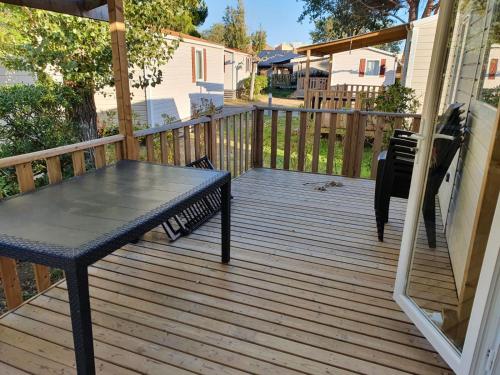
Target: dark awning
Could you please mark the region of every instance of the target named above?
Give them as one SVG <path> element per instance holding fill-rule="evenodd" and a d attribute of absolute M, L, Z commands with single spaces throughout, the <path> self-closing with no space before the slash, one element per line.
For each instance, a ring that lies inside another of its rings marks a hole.
<path fill-rule="evenodd" d="M 0 2 L 21 6 L 56 12 L 70 15 L 94 19 L 104 21 L 108 21 L 109 19 L 108 15 L 107 0 L 0 0 Z"/>
<path fill-rule="evenodd" d="M 301 54 L 306 54 L 309 49 L 312 56 L 322 56 L 361 48 L 374 46 L 392 42 L 406 39 L 408 31 L 410 28 L 410 24 L 403 24 L 397 26 L 350 37 L 327 42 L 309 45 L 298 48 L 297 52 Z"/>

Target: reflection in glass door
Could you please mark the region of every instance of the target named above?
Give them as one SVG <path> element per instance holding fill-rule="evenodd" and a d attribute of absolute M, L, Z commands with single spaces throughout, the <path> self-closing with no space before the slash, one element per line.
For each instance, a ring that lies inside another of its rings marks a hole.
<path fill-rule="evenodd" d="M 474 236 L 477 231 L 475 219 L 478 211 L 481 183 L 488 161 L 487 149 L 491 138 L 499 99 L 500 87 L 499 59 L 500 55 L 500 22 L 499 1 L 462 0 L 456 3 L 454 29 L 448 45 L 449 60 L 441 96 L 441 112 L 435 127 L 419 220 L 406 287 L 406 293 L 426 317 L 447 339 L 458 352 L 462 351 L 466 335 L 484 253 L 484 249 L 474 247 Z"/>

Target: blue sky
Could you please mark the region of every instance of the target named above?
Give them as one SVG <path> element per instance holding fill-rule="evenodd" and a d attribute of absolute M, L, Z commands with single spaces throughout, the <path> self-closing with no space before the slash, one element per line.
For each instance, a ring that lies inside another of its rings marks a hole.
<path fill-rule="evenodd" d="M 245 0 L 246 19 L 247 25 L 250 33 L 258 29 L 260 23 L 266 31 L 268 35 L 268 43 L 273 46 L 285 41 L 295 41 L 310 42 L 309 32 L 313 29 L 311 24 L 306 21 L 302 24 L 296 22 L 302 10 L 302 3 L 295 0 Z M 204 24 L 201 28 L 203 30 L 209 28 L 213 23 L 220 22 L 224 13 L 226 5 L 236 6 L 237 0 L 206 0 L 209 10 L 209 14 Z"/>
<path fill-rule="evenodd" d="M 262 24 L 263 29 L 267 31 L 268 39 L 268 44 L 273 46 L 283 42 L 298 42 L 310 43 L 310 39 L 309 32 L 313 29 L 313 25 L 307 20 L 302 23 L 297 22 L 299 16 L 302 10 L 302 2 L 295 0 L 245 0 L 246 18 L 248 28 L 250 33 L 258 29 L 260 24 Z M 209 14 L 201 30 L 207 29 L 214 23 L 221 22 L 226 5 L 236 6 L 237 0 L 206 0 L 209 10 Z M 399 15 L 403 20 L 407 18 L 406 12 L 401 11 Z"/>

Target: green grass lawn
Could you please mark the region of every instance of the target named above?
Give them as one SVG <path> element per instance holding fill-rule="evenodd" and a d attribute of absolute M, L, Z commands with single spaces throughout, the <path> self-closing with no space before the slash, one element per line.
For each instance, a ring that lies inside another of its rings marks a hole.
<path fill-rule="evenodd" d="M 291 148 L 290 165 L 290 170 L 297 170 L 298 154 L 298 141 L 299 117 L 292 117 L 292 124 Z M 269 168 L 271 157 L 271 116 L 265 114 L 264 121 L 264 166 Z M 283 169 L 284 149 L 285 116 L 280 116 L 278 120 L 278 130 L 277 169 Z M 306 152 L 305 171 L 311 171 L 312 161 L 313 138 L 314 124 L 313 120 L 309 120 L 307 127 Z M 334 174 L 341 174 L 343 157 L 343 145 L 341 140 L 342 130 L 340 130 L 337 139 L 335 147 L 334 168 Z M 361 177 L 370 179 L 372 156 L 372 149 L 370 145 L 366 145 L 364 150 L 361 171 Z M 328 142 L 328 137 L 323 137 L 320 142 L 319 168 L 318 173 L 326 173 Z"/>

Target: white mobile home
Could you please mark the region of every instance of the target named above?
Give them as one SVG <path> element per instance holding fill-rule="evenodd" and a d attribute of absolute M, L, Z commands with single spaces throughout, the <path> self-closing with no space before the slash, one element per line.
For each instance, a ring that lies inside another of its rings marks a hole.
<path fill-rule="evenodd" d="M 252 63 L 252 57 L 250 54 L 240 50 L 229 48 L 225 48 L 224 53 L 224 92 L 227 97 L 234 98 L 239 87 L 241 81 L 247 78 L 251 75 Z"/>
<path fill-rule="evenodd" d="M 203 105 L 210 103 L 218 107 L 223 106 L 224 80 L 223 62 L 224 54 L 224 46 L 202 39 L 174 32 L 169 32 L 167 37 L 171 40 L 181 40 L 179 45 L 170 61 L 162 67 L 163 75 L 163 81 L 157 86 L 144 89 L 131 89 L 133 97 L 132 104 L 136 122 L 153 126 L 163 125 L 167 121 L 188 119 L 192 116 L 194 111 L 200 110 Z M 115 110 L 116 102 L 112 88 L 96 96 L 96 105 L 101 118 L 103 120 L 109 110 Z"/>

